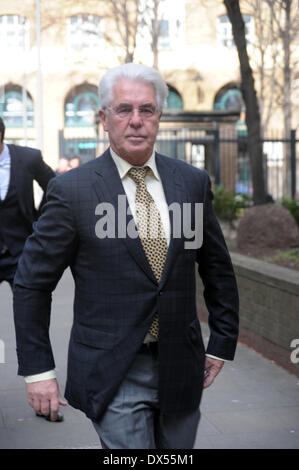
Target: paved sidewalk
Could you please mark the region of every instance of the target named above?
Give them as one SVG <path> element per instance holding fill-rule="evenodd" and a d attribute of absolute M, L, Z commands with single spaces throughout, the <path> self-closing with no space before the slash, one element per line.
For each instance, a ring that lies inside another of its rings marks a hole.
<path fill-rule="evenodd" d="M 246 346 L 239 344 L 235 361 L 226 364 L 214 384 L 204 392 L 201 408 L 202 417 L 198 431 L 195 449 L 299 449 L 299 378 L 289 373 Z M 92 426 L 83 413 L 68 406 L 62 409 L 65 419 L 63 423 L 51 423 L 36 417 L 27 403 L 23 378 L 17 376 L 17 365 L 15 349 L 15 338 L 12 313 L 12 297 L 8 283 L 0 284 L 0 338 L 5 344 L 5 363 L 0 363 L 0 449 L 64 449 L 99 448 L 98 438 Z M 53 295 L 51 336 L 61 391 L 64 391 L 67 348 L 72 316 L 73 283 L 69 272 L 66 272 Z M 206 341 L 208 336 L 208 329 L 204 323 L 203 330 Z"/>

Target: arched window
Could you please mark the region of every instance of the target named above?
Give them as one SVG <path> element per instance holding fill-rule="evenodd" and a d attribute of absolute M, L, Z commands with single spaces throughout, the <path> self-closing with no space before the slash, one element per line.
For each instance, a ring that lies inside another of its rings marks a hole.
<path fill-rule="evenodd" d="M 34 110 L 33 101 L 31 95 L 27 92 L 17 85 L 10 84 L 3 87 L 2 92 L 3 90 L 2 96 L 0 96 L 0 114 L 5 122 L 6 127 L 24 127 L 24 120 L 27 119 L 27 127 L 34 127 Z"/>
<path fill-rule="evenodd" d="M 79 15 L 74 15 L 67 18 L 67 30 L 68 46 L 73 49 L 77 50 L 81 50 L 83 49 L 87 51 L 96 48 L 100 46 L 103 35 L 102 32 L 102 19 L 100 16 L 89 14 L 77 14 Z"/>
<path fill-rule="evenodd" d="M 28 50 L 29 46 L 29 22 L 26 17 L 18 15 L 0 15 L 0 42 L 2 51 L 8 51 L 12 49 Z"/>
<path fill-rule="evenodd" d="M 170 85 L 168 85 L 169 93 L 167 99 L 166 109 L 183 109 L 183 101 L 181 96 L 177 90 L 173 87 Z"/>
<path fill-rule="evenodd" d="M 83 84 L 72 89 L 67 96 L 65 102 L 65 127 L 90 127 L 95 125 L 95 113 L 100 109 L 100 101 L 97 92 L 97 86 L 87 84 Z"/>
<path fill-rule="evenodd" d="M 223 110 L 232 110 L 240 112 L 240 117 L 236 124 L 236 128 L 238 136 L 247 136 L 247 129 L 245 121 L 245 104 L 243 99 L 242 94 L 237 83 L 230 83 L 219 90 L 215 97 L 214 104 L 214 109 Z"/>
<path fill-rule="evenodd" d="M 240 112 L 244 109 L 244 104 L 241 92 L 237 84 L 232 83 L 225 86 L 219 90 L 215 97 L 214 104 L 214 109 L 225 110 L 236 110 Z"/>

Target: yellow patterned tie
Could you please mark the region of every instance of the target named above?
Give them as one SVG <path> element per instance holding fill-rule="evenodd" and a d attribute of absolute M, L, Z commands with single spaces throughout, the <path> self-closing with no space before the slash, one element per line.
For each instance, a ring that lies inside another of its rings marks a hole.
<path fill-rule="evenodd" d="M 144 167 L 138 168 L 134 167 L 129 170 L 128 175 L 133 179 L 136 184 L 136 212 L 138 229 L 141 242 L 150 265 L 155 276 L 158 282 L 160 282 L 167 254 L 168 248 L 165 235 L 162 224 L 160 214 L 154 201 L 147 189 L 145 181 L 145 177 L 150 168 L 148 167 Z M 149 331 L 157 340 L 158 337 L 159 326 L 158 321 L 158 314 L 156 313 L 152 324 Z"/>

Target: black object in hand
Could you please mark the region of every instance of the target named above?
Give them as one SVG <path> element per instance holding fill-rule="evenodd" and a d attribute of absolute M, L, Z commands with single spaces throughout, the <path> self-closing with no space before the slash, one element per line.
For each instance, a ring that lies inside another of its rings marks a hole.
<path fill-rule="evenodd" d="M 36 416 L 39 417 L 46 419 L 47 421 L 54 422 L 62 422 L 64 419 L 63 415 L 59 412 L 58 411 L 57 417 L 55 421 L 51 421 L 51 416 L 50 414 L 46 415 L 38 414 L 36 411 Z"/>

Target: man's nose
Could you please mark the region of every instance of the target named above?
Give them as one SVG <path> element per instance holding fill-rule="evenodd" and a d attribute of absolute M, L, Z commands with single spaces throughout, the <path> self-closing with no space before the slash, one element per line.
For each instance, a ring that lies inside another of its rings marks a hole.
<path fill-rule="evenodd" d="M 142 125 L 142 120 L 139 113 L 139 110 L 135 108 L 135 109 L 132 110 L 132 114 L 130 118 L 130 125 L 135 126 L 133 127 L 138 127 Z"/>

